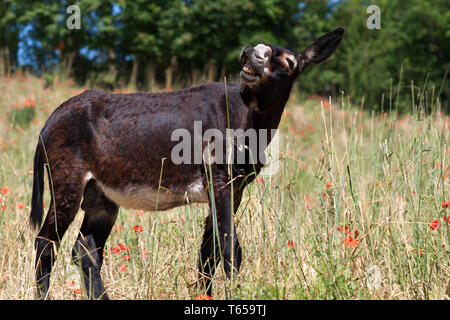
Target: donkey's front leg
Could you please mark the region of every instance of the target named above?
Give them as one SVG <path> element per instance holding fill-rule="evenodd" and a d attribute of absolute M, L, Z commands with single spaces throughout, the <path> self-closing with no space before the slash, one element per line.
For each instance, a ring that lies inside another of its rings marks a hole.
<path fill-rule="evenodd" d="M 234 197 L 231 197 L 231 185 L 226 183 L 214 186 L 214 198 L 210 198 L 210 215 L 206 218 L 205 231 L 202 244 L 199 255 L 199 265 L 200 281 L 209 296 L 211 295 L 212 289 L 211 281 L 215 271 L 217 263 L 222 259 L 224 269 L 226 276 L 230 279 L 234 273 L 238 272 L 241 264 L 242 258 L 241 248 L 238 239 L 232 217 L 240 202 L 240 194 L 235 193 Z M 233 211 L 232 208 L 232 201 L 235 203 Z"/>

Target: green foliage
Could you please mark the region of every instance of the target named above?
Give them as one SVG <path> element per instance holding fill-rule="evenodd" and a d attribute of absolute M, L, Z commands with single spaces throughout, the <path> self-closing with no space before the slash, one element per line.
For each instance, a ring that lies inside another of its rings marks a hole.
<path fill-rule="evenodd" d="M 155 80 L 161 82 L 167 78 L 166 70 L 173 70 L 174 82 L 179 86 L 191 85 L 190 79 L 196 73 L 205 74 L 215 65 L 214 80 L 236 77 L 239 70 L 238 56 L 242 46 L 268 42 L 300 51 L 306 48 L 319 36 L 339 26 L 344 26 L 346 30 L 343 42 L 332 59 L 323 66 L 306 70 L 301 81 L 300 88 L 304 93 L 338 97 L 349 95 L 355 103 L 369 110 L 411 112 L 410 104 L 404 104 L 412 91 L 419 98 L 424 95 L 432 96 L 430 108 L 435 107 L 439 98 L 443 109 L 449 111 L 448 101 L 449 91 L 444 79 L 450 65 L 450 3 L 446 0 L 413 0 L 406 3 L 401 0 L 373 0 L 381 9 L 381 29 L 368 30 L 366 23 L 369 15 L 366 11 L 368 4 L 365 0 L 315 1 L 281 0 L 194 0 L 115 0 L 81 0 L 76 3 L 81 9 L 82 29 L 70 31 L 65 25 L 67 17 L 66 8 L 73 3 L 66 0 L 51 0 L 43 2 L 2 2 L 3 10 L 0 14 L 0 47 L 8 45 L 13 58 L 17 52 L 19 31 L 29 25 L 27 38 L 35 41 L 23 41 L 25 51 L 39 72 L 62 72 L 82 83 L 99 78 L 96 74 L 107 73 L 113 76 L 112 83 L 126 83 L 132 80 L 141 85 Z"/>
<path fill-rule="evenodd" d="M 29 107 L 23 107 L 25 108 L 11 109 L 8 114 L 8 118 L 10 122 L 13 126 L 14 128 L 19 127 L 23 129 L 27 129 L 35 117 L 35 108 Z"/>

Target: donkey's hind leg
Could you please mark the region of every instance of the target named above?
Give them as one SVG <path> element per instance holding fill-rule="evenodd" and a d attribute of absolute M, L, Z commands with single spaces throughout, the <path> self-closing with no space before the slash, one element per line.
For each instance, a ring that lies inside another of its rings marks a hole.
<path fill-rule="evenodd" d="M 85 188 L 83 201 L 80 207 L 86 211 L 79 235 L 73 249 L 72 253 L 73 259 L 76 264 L 80 265 L 83 272 L 85 287 L 88 298 L 93 299 L 108 299 L 100 274 L 101 267 L 103 262 L 103 252 L 104 246 L 117 217 L 119 207 L 115 203 L 108 199 L 98 185 L 95 180 L 90 180 L 87 184 Z"/>
<path fill-rule="evenodd" d="M 65 176 L 54 176 L 52 181 L 53 189 L 52 197 L 49 209 L 45 220 L 35 240 L 36 256 L 35 269 L 36 267 L 36 275 L 37 297 L 41 299 L 46 298 L 49 290 L 50 278 L 52 267 L 56 259 L 56 252 L 65 233 L 78 211 L 82 195 L 82 188 L 81 175 L 76 170 L 72 170 L 71 175 Z"/>

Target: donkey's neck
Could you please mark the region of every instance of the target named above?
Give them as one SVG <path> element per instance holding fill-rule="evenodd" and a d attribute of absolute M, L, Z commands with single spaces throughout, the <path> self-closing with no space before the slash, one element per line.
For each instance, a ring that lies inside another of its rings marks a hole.
<path fill-rule="evenodd" d="M 292 84 L 287 84 L 287 85 L 278 87 L 278 86 L 268 88 L 260 87 L 254 89 L 244 85 L 241 85 L 240 93 L 243 101 L 246 105 L 254 110 L 254 116 L 253 118 L 254 122 L 253 127 L 256 129 L 277 129 L 285 106 L 291 92 Z"/>

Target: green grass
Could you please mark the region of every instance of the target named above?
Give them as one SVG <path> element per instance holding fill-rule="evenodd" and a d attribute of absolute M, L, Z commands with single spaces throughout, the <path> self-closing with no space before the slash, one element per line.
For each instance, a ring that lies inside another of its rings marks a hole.
<path fill-rule="evenodd" d="M 450 294 L 449 276 L 449 223 L 444 221 L 450 211 L 440 205 L 449 199 L 450 168 L 448 164 L 450 118 L 441 113 L 437 102 L 431 115 L 421 113 L 420 96 L 415 97 L 414 114 L 397 118 L 394 114 L 377 115 L 361 111 L 347 101 L 339 99 L 330 106 L 315 99 L 298 101 L 294 95 L 289 102 L 281 123 L 281 149 L 280 170 L 276 175 L 259 178 L 248 187 L 235 218 L 238 234 L 243 251 L 243 264 L 235 282 L 227 281 L 221 267 L 214 278 L 214 299 L 448 299 Z M 0 299 L 34 299 L 34 239 L 36 235 L 28 225 L 31 198 L 33 154 L 40 130 L 51 111 L 68 98 L 83 90 L 65 81 L 46 91 L 43 81 L 32 77 L 0 79 L 0 180 L 0 188 L 7 187 L 9 192 L 0 195 Z M 191 299 L 199 294 L 194 285 L 197 279 L 197 257 L 203 231 L 203 223 L 208 211 L 207 206 L 194 204 L 169 211 L 136 215 L 136 211 L 122 209 L 107 243 L 102 275 L 110 297 L 114 299 Z M 75 289 L 81 288 L 79 272 L 71 260 L 71 251 L 84 214 L 81 210 L 64 237 L 53 272 L 50 293 L 54 299 L 82 299 Z M 8 115 L 17 103 L 21 108 L 27 99 L 35 99 L 35 120 L 26 128 L 14 125 Z M 46 181 L 45 203 L 48 210 L 50 192 Z M 439 221 L 438 227 L 433 230 L 430 225 L 435 220 Z M 142 232 L 134 233 L 135 225 L 142 226 Z M 117 250 L 120 243 L 128 250 Z M 129 255 L 129 261 L 123 260 L 125 254 Z"/>

